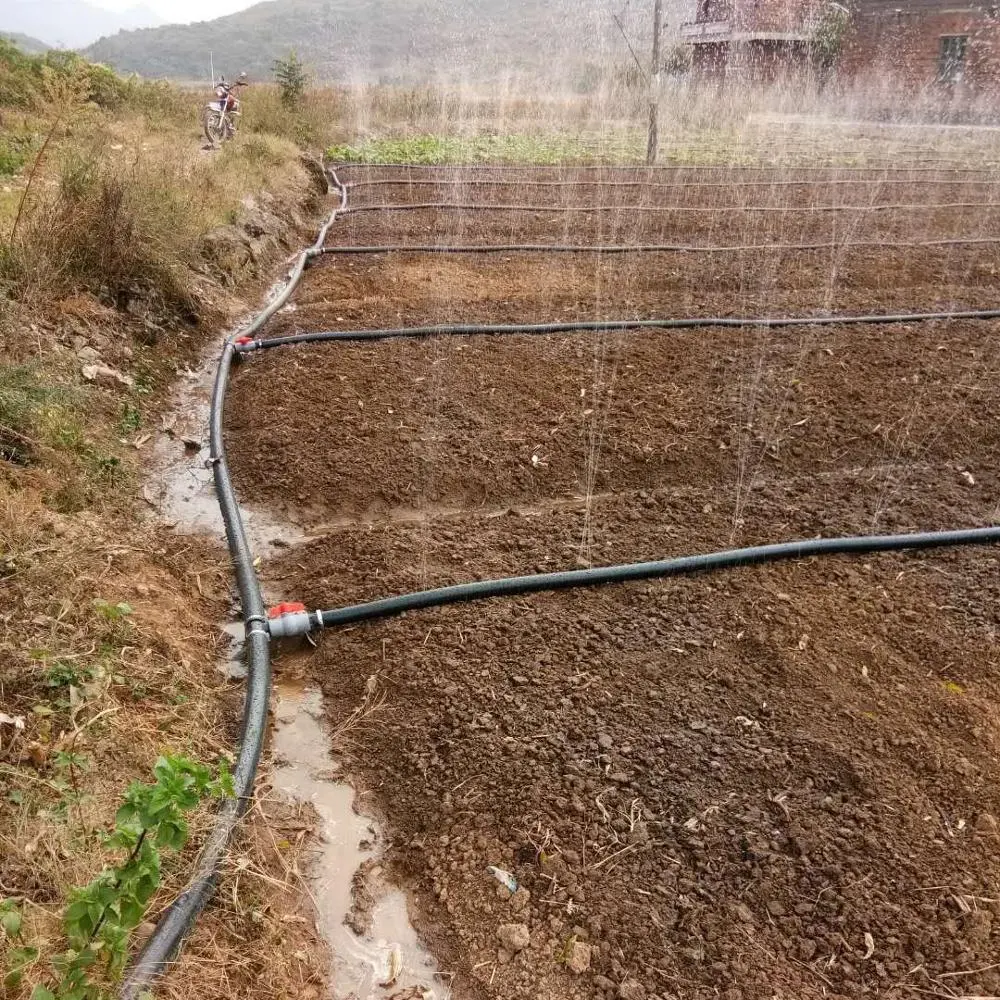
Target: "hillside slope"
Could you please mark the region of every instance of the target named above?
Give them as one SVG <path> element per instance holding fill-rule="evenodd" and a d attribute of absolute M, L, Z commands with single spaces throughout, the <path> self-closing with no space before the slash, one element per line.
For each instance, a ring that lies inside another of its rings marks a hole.
<path fill-rule="evenodd" d="M 240 13 L 204 23 L 127 32 L 100 41 L 88 50 L 88 56 L 121 70 L 182 79 L 206 78 L 212 52 L 217 70 L 231 75 L 244 70 L 258 78 L 269 74 L 273 60 L 294 48 L 320 80 L 344 82 L 381 80 L 409 82 L 437 77 L 493 79 L 511 72 L 549 70 L 551 75 L 572 77 L 586 71 L 588 63 L 613 64 L 631 60 L 612 15 L 623 10 L 622 0 L 383 0 L 269 0 Z M 644 6 L 626 11 L 628 30 L 644 55 L 647 45 L 649 15 Z"/>
<path fill-rule="evenodd" d="M 48 50 L 49 46 L 45 43 L 38 39 L 18 32 L 12 32 L 0 31 L 0 37 L 9 41 L 16 45 L 23 51 L 32 54 L 41 54 Z"/>

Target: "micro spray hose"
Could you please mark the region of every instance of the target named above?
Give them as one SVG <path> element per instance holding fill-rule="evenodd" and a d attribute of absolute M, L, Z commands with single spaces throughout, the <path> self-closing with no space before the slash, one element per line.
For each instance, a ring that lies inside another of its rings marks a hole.
<path fill-rule="evenodd" d="M 232 341 L 225 343 L 213 387 L 210 411 L 210 457 L 215 487 L 237 583 L 246 632 L 247 681 L 238 757 L 232 773 L 234 796 L 224 800 L 202 849 L 191 881 L 158 921 L 155 930 L 125 976 L 120 992 L 121 1000 L 137 1000 L 146 995 L 153 981 L 167 968 L 214 892 L 231 837 L 251 799 L 266 732 L 271 678 L 270 643 L 267 615 L 252 552 L 230 476 L 225 450 L 223 428 L 226 391 L 233 361 L 237 354 Z M 340 203 L 321 230 L 315 246 L 300 255 L 283 291 L 248 325 L 245 335 L 253 335 L 286 303 L 295 290 L 310 259 L 325 239 L 329 228 L 346 205 L 347 193 L 331 170 L 331 180 L 340 193 Z"/>
<path fill-rule="evenodd" d="M 693 215 L 716 214 L 810 214 L 848 212 L 867 214 L 891 211 L 912 212 L 1000 208 L 996 202 L 898 203 L 799 205 L 707 206 L 612 204 L 575 205 L 502 203 L 492 204 L 445 201 L 409 203 L 380 203 L 351 207 L 345 214 L 354 216 L 369 213 L 398 213 L 428 211 L 458 211 L 465 214 L 474 212 L 489 213 L 519 213 L 577 215 L 590 215 L 614 212 L 626 216 L 646 214 L 670 214 Z"/>
<path fill-rule="evenodd" d="M 961 310 L 949 312 L 782 317 L 692 317 L 686 318 L 591 321 L 533 324 L 436 325 L 420 327 L 311 332 L 247 341 L 235 347 L 240 354 L 298 344 L 324 342 L 358 342 L 400 339 L 422 339 L 440 336 L 537 336 L 561 333 L 590 332 L 623 332 L 631 330 L 674 330 L 704 328 L 782 328 L 842 325 L 886 325 L 961 320 L 1000 320 L 1000 310 Z"/>
<path fill-rule="evenodd" d="M 805 540 L 743 548 L 649 562 L 481 581 L 417 592 L 309 615 L 311 623 L 326 628 L 342 626 L 456 603 L 550 591 L 687 575 L 781 561 L 845 554 L 862 554 L 947 547 L 996 544 L 1000 541 L 999 526 L 963 530 L 880 536 L 862 536 Z"/>
<path fill-rule="evenodd" d="M 507 253 L 564 253 L 600 255 L 640 253 L 718 254 L 731 253 L 782 253 L 794 251 L 813 251 L 866 249 L 883 251 L 887 249 L 929 249 L 966 246 L 992 246 L 1000 244 L 1000 237 L 950 237 L 935 240 L 917 241 L 833 241 L 810 243 L 772 243 L 717 245 L 675 244 L 629 244 L 605 245 L 538 243 L 446 245 L 440 244 L 394 244 L 361 246 L 349 245 L 327 246 L 317 252 L 323 255 L 371 255 L 395 253 L 438 253 L 442 254 Z"/>

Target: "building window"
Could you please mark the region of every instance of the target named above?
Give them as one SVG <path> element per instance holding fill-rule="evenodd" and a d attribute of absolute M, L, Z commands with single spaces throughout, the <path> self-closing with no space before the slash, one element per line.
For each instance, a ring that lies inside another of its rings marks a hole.
<path fill-rule="evenodd" d="M 968 36 L 964 35 L 941 36 L 938 77 L 940 82 L 949 83 L 959 83 L 963 78 L 967 52 Z"/>

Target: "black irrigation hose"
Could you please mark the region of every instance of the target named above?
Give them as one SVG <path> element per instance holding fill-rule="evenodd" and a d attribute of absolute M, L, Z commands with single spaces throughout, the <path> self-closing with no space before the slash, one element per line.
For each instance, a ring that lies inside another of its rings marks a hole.
<path fill-rule="evenodd" d="M 366 213 L 457 210 L 464 212 L 486 212 L 587 214 L 615 212 L 625 215 L 636 213 L 738 214 L 742 212 L 773 214 L 810 213 L 906 211 L 911 212 L 966 209 L 1000 209 L 1000 202 L 973 202 L 902 204 L 884 203 L 864 205 L 744 206 L 708 206 L 636 205 L 632 204 L 612 205 L 495 204 L 481 203 L 425 202 L 393 204 L 388 203 L 357 206 L 347 209 L 346 216 Z"/>
<path fill-rule="evenodd" d="M 351 190 L 368 187 L 395 186 L 424 187 L 471 187 L 572 188 L 590 187 L 662 190 L 714 188 L 780 187 L 884 185 L 957 186 L 993 186 L 1000 179 L 986 180 L 969 179 L 913 180 L 873 178 L 836 179 L 765 180 L 723 182 L 717 181 L 683 181 L 671 183 L 661 183 L 642 180 L 636 181 L 569 180 L 541 181 L 517 179 L 463 180 L 422 180 L 391 178 L 353 181 L 346 186 Z"/>
<path fill-rule="evenodd" d="M 812 539 L 744 548 L 658 561 L 481 581 L 413 593 L 317 613 L 314 617 L 326 628 L 339 627 L 424 609 L 463 602 L 582 587 L 588 587 L 693 574 L 780 561 L 841 554 L 859 554 L 1000 543 L 1000 526 L 974 529 L 899 535 Z"/>
<path fill-rule="evenodd" d="M 144 994 L 154 979 L 163 972 L 215 891 L 219 871 L 231 836 L 251 797 L 266 728 L 270 685 L 269 635 L 265 608 L 250 549 L 226 465 L 222 435 L 222 414 L 230 367 L 234 354 L 232 343 L 226 343 L 218 370 L 212 396 L 210 437 L 214 479 L 235 572 L 246 625 L 248 673 L 239 754 L 233 773 L 235 797 L 224 801 L 199 857 L 194 874 L 185 889 L 160 918 L 155 930 L 127 973 L 120 994 L 123 1000 L 135 1000 Z"/>
<path fill-rule="evenodd" d="M 647 329 L 671 330 L 705 328 L 778 328 L 847 325 L 886 325 L 963 320 L 998 320 L 1000 316 L 999 310 L 960 310 L 944 312 L 780 317 L 702 317 L 569 322 L 536 324 L 435 325 L 420 327 L 314 332 L 255 340 L 236 348 L 241 353 L 306 343 L 329 342 L 359 342 L 401 339 L 421 339 L 442 336 L 477 336 L 540 335 L 581 332 L 608 332 Z"/>
<path fill-rule="evenodd" d="M 165 912 L 135 962 L 128 969 L 120 991 L 121 1000 L 136 1000 L 146 994 L 153 981 L 165 970 L 215 890 L 229 840 L 250 801 L 266 730 L 271 677 L 268 620 L 251 550 L 230 476 L 224 447 L 223 424 L 225 397 L 231 366 L 236 353 L 233 341 L 227 341 L 222 353 L 212 393 L 210 417 L 210 449 L 214 480 L 238 587 L 246 630 L 247 682 L 239 754 L 233 772 L 235 796 L 224 801 L 200 854 L 193 877 L 184 891 Z M 252 336 L 287 302 L 301 278 L 307 262 L 320 248 L 334 220 L 346 206 L 347 195 L 335 173 L 330 172 L 331 185 L 340 191 L 340 204 L 320 231 L 316 244 L 300 255 L 283 290 L 249 325 L 243 335 Z"/>
<path fill-rule="evenodd" d="M 617 164 L 563 164 L 559 165 L 525 164 L 506 162 L 466 164 L 404 164 L 384 162 L 341 162 L 336 165 L 338 170 L 373 169 L 386 169 L 416 171 L 446 170 L 472 172 L 497 171 L 551 172 L 602 171 L 613 173 L 625 172 L 660 173 L 670 171 L 705 171 L 752 172 L 827 171 L 833 173 L 856 173 L 861 172 L 887 174 L 942 172 L 959 173 L 997 173 L 1000 163 L 992 163 L 979 166 L 964 166 L 948 165 L 959 161 L 948 161 L 936 166 L 861 166 L 809 164 L 800 165 L 790 164 L 762 165 L 730 164 Z"/>
<path fill-rule="evenodd" d="M 855 241 L 802 244 L 756 244 L 712 246 L 706 245 L 656 244 L 596 245 L 576 244 L 503 244 L 437 245 L 433 244 L 362 246 L 327 246 L 318 251 L 321 255 L 412 253 L 497 253 L 530 252 L 594 254 L 659 253 L 717 254 L 722 253 L 838 250 L 859 248 L 878 249 L 927 249 L 941 247 L 991 245 L 1000 244 L 1000 237 L 960 237 L 925 241 Z"/>

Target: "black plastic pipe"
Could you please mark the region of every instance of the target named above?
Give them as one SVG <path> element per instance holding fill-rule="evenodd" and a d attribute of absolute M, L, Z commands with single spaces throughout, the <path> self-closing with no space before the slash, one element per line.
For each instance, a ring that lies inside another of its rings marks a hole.
<path fill-rule="evenodd" d="M 493 253 L 538 252 L 591 254 L 662 253 L 716 254 L 721 253 L 837 250 L 858 248 L 877 249 L 928 249 L 951 246 L 1000 245 L 1000 237 L 961 237 L 926 241 L 899 241 L 895 242 L 873 241 L 828 242 L 804 244 L 757 244 L 720 246 L 663 244 L 602 245 L 571 244 L 509 244 L 437 245 L 433 244 L 362 246 L 325 246 L 318 253 L 325 254 L 451 253 Z"/>
<path fill-rule="evenodd" d="M 960 179 L 914 181 L 901 179 L 865 178 L 842 179 L 764 180 L 724 182 L 716 181 L 684 181 L 665 183 L 642 180 L 623 181 L 581 180 L 557 180 L 491 179 L 423 180 L 392 178 L 352 181 L 346 186 L 351 190 L 369 187 L 394 186 L 429 187 L 477 187 L 572 188 L 589 187 L 670 190 L 691 188 L 804 187 L 820 184 L 825 187 L 871 185 L 970 186 L 993 186 L 1000 178 L 990 180 Z"/>
<path fill-rule="evenodd" d="M 898 535 L 814 539 L 736 549 L 659 561 L 480 581 L 402 595 L 318 613 L 324 628 L 340 627 L 418 610 L 464 602 L 580 587 L 587 587 L 685 575 L 788 560 L 843 554 L 860 554 L 1000 543 L 1000 526 L 974 529 Z"/>
<path fill-rule="evenodd" d="M 235 574 L 246 631 L 247 682 L 238 757 L 233 770 L 234 797 L 223 801 L 199 857 L 192 880 L 157 922 L 155 930 L 132 965 L 128 968 L 119 994 L 122 1000 L 138 1000 L 146 995 L 153 981 L 165 971 L 215 890 L 229 841 L 250 801 L 266 732 L 271 675 L 268 619 L 250 545 L 231 480 L 226 457 L 223 429 L 225 398 L 232 362 L 237 355 L 232 339 L 225 344 L 216 374 L 210 406 L 210 453 L 214 482 Z M 334 172 L 330 172 L 331 185 L 340 191 L 340 203 L 323 226 L 313 247 L 300 255 L 282 292 L 241 332 L 241 336 L 254 336 L 295 291 L 308 260 L 317 253 L 337 216 L 346 208 L 347 193 Z"/>
<path fill-rule="evenodd" d="M 357 342 L 399 339 L 422 339 L 440 336 L 477 336 L 538 335 L 581 332 L 606 332 L 651 329 L 669 330 L 703 328 L 767 328 L 774 329 L 815 326 L 899 324 L 962 320 L 1000 320 L 999 309 L 893 314 L 805 316 L 764 318 L 742 317 L 705 317 L 568 322 L 533 324 L 435 325 L 420 327 L 311 332 L 256 340 L 238 347 L 240 353 L 304 343 L 325 342 Z"/>
<path fill-rule="evenodd" d="M 456 210 L 464 212 L 486 212 L 588 214 L 607 212 L 617 212 L 623 215 L 638 213 L 736 214 L 741 213 L 773 214 L 900 211 L 918 212 L 923 211 L 969 209 L 1000 209 L 1000 202 L 976 202 L 901 204 L 887 203 L 864 205 L 744 206 L 686 206 L 664 205 L 608 205 L 498 204 L 443 202 L 395 204 L 386 203 L 356 206 L 347 210 L 346 215 L 355 215 L 364 213 Z"/>
<path fill-rule="evenodd" d="M 266 613 L 252 555 L 229 476 L 222 435 L 223 412 L 226 388 L 234 353 L 232 343 L 226 343 L 218 368 L 211 403 L 210 444 L 214 479 L 247 630 L 247 680 L 239 755 L 233 770 L 234 798 L 224 800 L 198 860 L 193 879 L 159 919 L 155 930 L 126 975 L 120 994 L 123 1000 L 136 1000 L 146 993 L 151 982 L 164 971 L 213 894 L 229 841 L 250 800 L 266 730 L 271 674 Z"/>
<path fill-rule="evenodd" d="M 531 164 L 504 162 L 465 164 L 459 163 L 425 164 L 353 161 L 336 163 L 337 170 L 372 169 L 387 169 L 417 171 L 457 171 L 472 172 L 495 171 L 553 172 L 602 171 L 614 173 L 627 171 L 651 173 L 673 171 L 698 171 L 758 172 L 827 171 L 833 173 L 874 173 L 887 174 L 940 172 L 997 174 L 1000 164 L 988 164 L 981 166 L 963 166 L 949 165 L 958 161 L 943 162 L 937 166 L 922 165 L 892 166 L 862 166 L 806 164 L 747 165 L 743 164 L 660 164 L 650 165 L 637 163 L 575 164 Z"/>

